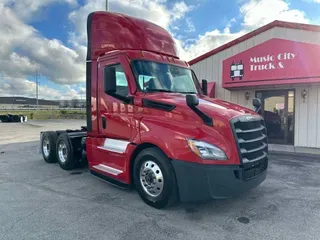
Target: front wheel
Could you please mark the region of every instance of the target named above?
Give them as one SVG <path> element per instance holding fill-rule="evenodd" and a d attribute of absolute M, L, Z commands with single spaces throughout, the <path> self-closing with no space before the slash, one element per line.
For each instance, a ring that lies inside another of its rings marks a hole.
<path fill-rule="evenodd" d="M 139 153 L 134 163 L 134 183 L 138 193 L 144 202 L 153 207 L 159 209 L 167 207 L 173 204 L 178 200 L 177 191 L 177 185 L 175 175 L 170 161 L 164 153 L 157 148 L 148 148 Z"/>

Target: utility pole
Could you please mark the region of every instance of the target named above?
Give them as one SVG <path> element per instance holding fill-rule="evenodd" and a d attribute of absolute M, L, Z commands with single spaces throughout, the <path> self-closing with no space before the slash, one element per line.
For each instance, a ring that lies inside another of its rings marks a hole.
<path fill-rule="evenodd" d="M 82 91 L 80 89 L 80 105 L 82 109 Z"/>
<path fill-rule="evenodd" d="M 109 9 L 109 5 L 108 7 L 109 3 L 108 5 L 108 0 L 106 0 L 106 11 L 110 10 Z"/>
<path fill-rule="evenodd" d="M 38 77 L 40 77 L 40 74 L 39 76 L 37 69 L 36 72 L 35 76 L 36 82 L 36 104 L 38 109 L 38 90 L 39 82 Z"/>

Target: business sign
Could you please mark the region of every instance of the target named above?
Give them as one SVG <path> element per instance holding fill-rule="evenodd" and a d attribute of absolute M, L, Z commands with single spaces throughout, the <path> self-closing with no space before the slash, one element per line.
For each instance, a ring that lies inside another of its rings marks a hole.
<path fill-rule="evenodd" d="M 223 88 L 230 88 L 248 86 L 269 85 L 320 82 L 320 45 L 305 43 L 274 38 L 229 58 L 223 61 Z"/>

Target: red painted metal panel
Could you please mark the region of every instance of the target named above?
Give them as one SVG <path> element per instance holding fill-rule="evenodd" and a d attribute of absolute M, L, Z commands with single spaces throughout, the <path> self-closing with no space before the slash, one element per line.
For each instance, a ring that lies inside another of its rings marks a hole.
<path fill-rule="evenodd" d="M 227 59 L 223 61 L 223 73 L 222 86 L 229 89 L 237 87 L 252 86 L 271 85 L 320 82 L 320 69 L 318 64 L 318 60 L 320 55 L 320 45 L 305 43 L 274 38 Z"/>
<path fill-rule="evenodd" d="M 107 52 L 118 50 L 142 50 L 159 53 L 165 55 L 177 58 L 177 52 L 175 43 L 171 35 L 163 28 L 145 20 L 118 13 L 104 12 L 94 12 L 92 16 L 92 22 L 89 31 L 91 31 L 91 59 L 93 60 L 98 58 L 98 56 Z"/>

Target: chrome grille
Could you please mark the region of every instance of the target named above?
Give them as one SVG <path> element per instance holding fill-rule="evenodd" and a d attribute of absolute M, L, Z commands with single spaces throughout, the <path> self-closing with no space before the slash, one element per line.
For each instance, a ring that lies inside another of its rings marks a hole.
<path fill-rule="evenodd" d="M 231 119 L 231 123 L 240 156 L 241 156 L 241 160 L 243 164 L 262 161 L 267 158 L 268 148 L 267 136 L 265 124 L 263 118 L 259 116 L 242 116 Z"/>

